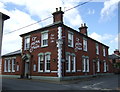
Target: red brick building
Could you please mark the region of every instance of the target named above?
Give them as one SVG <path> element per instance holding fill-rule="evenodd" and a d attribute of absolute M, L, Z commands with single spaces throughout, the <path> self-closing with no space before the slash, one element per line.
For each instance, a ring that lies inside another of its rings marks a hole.
<path fill-rule="evenodd" d="M 2 56 L 2 75 L 20 75 L 20 70 L 21 72 L 20 67 L 22 62 L 21 61 L 21 50 L 20 50 L 6 54 Z"/>
<path fill-rule="evenodd" d="M 111 67 L 110 70 L 110 72 L 116 73 L 120 73 L 120 52 L 117 48 L 112 55 L 109 55 L 109 63 L 110 61 L 109 67 Z"/>
<path fill-rule="evenodd" d="M 108 73 L 108 49 L 109 47 L 89 37 L 88 38 L 87 29 L 88 28 L 85 23 L 80 25 L 82 26 L 79 28 L 79 32 L 67 26 L 63 23 L 63 16 L 64 12 L 60 10 L 62 9 L 60 8 L 56 8 L 56 12 L 53 13 L 53 24 L 44 27 L 27 33 L 20 35 L 22 38 L 22 49 L 21 58 L 20 62 L 18 59 L 18 61 L 20 65 L 20 69 L 19 73 L 21 77 L 36 78 L 45 78 L 62 79 L 69 78 L 67 79 L 74 78 L 78 78 L 81 76 L 97 75 L 102 74 Z M 3 67 L 4 65 L 4 58 L 3 60 Z M 4 67 L 3 70 L 4 72 Z"/>

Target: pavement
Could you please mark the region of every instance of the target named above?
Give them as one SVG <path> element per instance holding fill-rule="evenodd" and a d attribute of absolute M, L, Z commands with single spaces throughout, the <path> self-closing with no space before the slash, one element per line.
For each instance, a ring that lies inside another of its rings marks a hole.
<path fill-rule="evenodd" d="M 36 80 L 19 79 L 15 79 L 11 78 L 13 79 L 7 78 L 3 78 L 2 85 L 2 90 L 116 90 L 120 91 L 119 79 L 120 75 L 106 75 L 104 76 L 94 77 L 90 78 L 86 78 L 78 80 L 67 81 L 57 82 L 50 81 Z"/>

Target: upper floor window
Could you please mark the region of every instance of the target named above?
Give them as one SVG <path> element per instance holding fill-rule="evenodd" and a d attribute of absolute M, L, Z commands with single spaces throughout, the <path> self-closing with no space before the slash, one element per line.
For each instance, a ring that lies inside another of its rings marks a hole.
<path fill-rule="evenodd" d="M 41 32 L 41 47 L 49 46 L 48 45 L 48 31 L 43 31 L 45 32 Z"/>
<path fill-rule="evenodd" d="M 72 32 L 68 32 L 68 45 L 69 47 L 73 47 L 73 33 Z"/>
<path fill-rule="evenodd" d="M 87 51 L 87 39 L 85 38 L 83 38 L 83 51 Z"/>
<path fill-rule="evenodd" d="M 30 46 L 30 36 L 26 36 L 24 42 L 24 50 L 29 50 Z"/>
<path fill-rule="evenodd" d="M 103 56 L 106 56 L 105 47 L 103 47 Z"/>
<path fill-rule="evenodd" d="M 96 53 L 98 56 L 99 52 L 99 46 L 97 42 L 96 44 Z"/>

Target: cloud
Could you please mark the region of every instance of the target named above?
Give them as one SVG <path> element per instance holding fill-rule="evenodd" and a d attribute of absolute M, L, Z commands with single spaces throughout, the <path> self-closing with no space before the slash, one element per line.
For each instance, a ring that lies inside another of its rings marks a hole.
<path fill-rule="evenodd" d="M 90 37 L 96 40 L 101 42 L 105 41 L 109 39 L 112 39 L 113 37 L 114 36 L 110 34 L 106 34 L 100 35 L 94 32 L 90 34 L 89 33 L 89 37 Z"/>
<path fill-rule="evenodd" d="M 119 39 L 118 36 L 118 35 L 105 34 L 101 35 L 94 32 L 90 34 L 89 33 L 89 37 L 90 37 L 98 41 L 103 43 L 104 44 L 108 46 L 110 46 L 109 49 L 109 54 L 112 54 L 114 50 L 118 48 L 118 38 L 119 40 L 120 38 L 120 32 L 119 35 Z M 119 41 L 119 43 L 120 43 L 120 42 Z"/>
<path fill-rule="evenodd" d="M 101 18 L 99 19 L 104 20 L 111 20 L 111 17 L 115 15 L 114 12 L 118 7 L 118 3 L 120 0 L 107 0 L 104 2 L 104 6 L 101 10 L 101 14 L 100 12 Z"/>
<path fill-rule="evenodd" d="M 41 27 L 52 23 L 52 18 L 46 21 L 40 23 L 18 31 L 14 32 L 10 34 L 6 34 L 5 36 L 5 33 L 10 32 L 17 29 L 25 26 L 29 24 L 34 23 L 36 22 L 34 18 L 37 16 L 37 20 L 41 20 L 50 16 L 53 16 L 51 15 L 55 10 L 55 8 L 62 7 L 62 9 L 63 11 L 72 7 L 77 4 L 79 3 L 77 2 L 69 2 L 64 0 L 64 5 L 63 2 L 60 0 L 52 0 L 49 2 L 46 0 L 0 0 L 0 11 L 10 16 L 10 19 L 6 21 L 5 20 L 4 27 L 4 34 L 3 39 L 2 54 L 3 54 L 20 49 L 22 45 L 20 36 L 19 36 L 20 34 L 28 32 Z M 78 10 L 76 9 L 72 9 L 74 10 L 69 11 L 64 14 L 64 22 L 70 26 L 75 27 L 80 25 L 83 21 L 81 16 Z M 6 10 L 11 7 L 7 6 L 9 4 L 13 5 L 14 9 L 10 8 L 12 9 Z M 20 7 L 22 7 L 22 10 L 19 10 Z M 19 6 L 19 8 L 17 7 L 15 6 Z M 75 15 L 77 16 L 73 16 L 73 14 Z M 26 11 L 28 12 L 25 12 Z"/>
<path fill-rule="evenodd" d="M 4 27 L 3 39 L 2 50 L 2 54 L 4 54 L 8 52 L 14 51 L 22 48 L 20 47 L 22 46 L 21 43 L 22 43 L 21 41 L 21 37 L 19 36 L 20 34 L 28 32 L 38 28 L 41 27 L 39 24 L 34 25 L 23 29 L 12 33 L 10 34 L 5 34 L 7 33 L 22 27 L 31 23 L 35 23 L 36 21 L 32 19 L 30 15 L 26 13 L 16 9 L 11 11 L 6 11 L 9 12 L 10 19 L 6 21 L 5 20 Z"/>

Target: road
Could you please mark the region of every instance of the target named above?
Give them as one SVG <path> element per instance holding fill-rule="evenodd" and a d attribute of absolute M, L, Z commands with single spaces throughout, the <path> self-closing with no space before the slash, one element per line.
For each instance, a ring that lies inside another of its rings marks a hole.
<path fill-rule="evenodd" d="M 118 80 L 118 75 L 107 75 L 105 76 L 97 77 L 81 80 L 66 82 L 59 83 L 55 82 L 47 82 L 38 80 L 34 80 L 18 79 L 3 79 L 2 84 L 2 89 L 5 90 L 118 90 L 120 87 L 118 89 L 119 84 L 118 86 L 119 78 Z"/>

